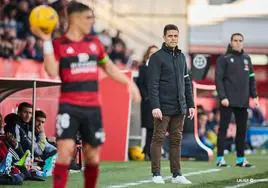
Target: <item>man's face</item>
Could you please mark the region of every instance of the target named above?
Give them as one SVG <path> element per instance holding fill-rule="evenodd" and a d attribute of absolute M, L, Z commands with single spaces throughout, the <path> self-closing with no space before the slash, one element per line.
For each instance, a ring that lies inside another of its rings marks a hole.
<path fill-rule="evenodd" d="M 24 107 L 20 113 L 18 114 L 23 122 L 28 123 L 31 121 L 32 115 L 32 108 L 30 108 Z"/>
<path fill-rule="evenodd" d="M 39 132 L 37 133 L 42 132 L 42 130 L 43 130 L 46 119 L 47 118 L 37 117 L 36 118 L 36 123 L 35 127 L 36 125 L 35 129 L 36 127 L 36 132 Z"/>
<path fill-rule="evenodd" d="M 84 11 L 80 13 L 75 13 L 71 16 L 73 16 L 73 22 L 82 33 L 86 35 L 87 34 L 92 30 L 94 22 L 95 22 L 95 18 L 93 12 L 90 10 L 86 11 Z"/>
<path fill-rule="evenodd" d="M 166 43 L 167 47 L 174 48 L 178 45 L 179 31 L 175 30 L 169 30 L 165 33 L 167 34 L 164 36 L 165 45 Z"/>
<path fill-rule="evenodd" d="M 232 40 L 231 43 L 232 49 L 236 51 L 241 52 L 243 48 L 243 37 L 239 35 L 235 35 Z"/>

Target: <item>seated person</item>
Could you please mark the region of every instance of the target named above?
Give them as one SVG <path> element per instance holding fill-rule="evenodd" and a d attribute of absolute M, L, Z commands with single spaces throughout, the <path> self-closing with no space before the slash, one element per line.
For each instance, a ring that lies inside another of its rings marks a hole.
<path fill-rule="evenodd" d="M 23 103 L 20 103 L 18 107 L 18 111 L 17 113 L 19 117 L 19 123 L 18 123 L 20 126 L 25 132 L 28 136 L 29 137 L 31 137 L 30 132 L 32 128 L 31 126 L 32 114 L 32 105 L 26 102 L 21 102 Z"/>
<path fill-rule="evenodd" d="M 255 107 L 256 108 L 249 108 L 248 111 L 248 125 L 251 126 L 265 126 L 265 120 L 264 116 L 259 108 Z"/>
<path fill-rule="evenodd" d="M 211 133 L 214 131 L 208 131 L 206 127 L 208 118 L 207 114 L 204 112 L 202 112 L 198 114 L 198 131 L 199 137 L 202 143 L 208 147 L 213 149 L 215 145 L 215 143 L 211 142 L 213 141 L 208 138 L 208 133 L 211 132 Z"/>
<path fill-rule="evenodd" d="M 51 144 L 47 142 L 47 140 L 44 129 L 44 125 L 46 121 L 46 115 L 43 111 L 39 110 L 35 112 L 35 141 L 36 143 L 35 148 L 35 152 L 44 160 L 49 157 L 56 154 L 57 152 L 57 148 Z"/>
<path fill-rule="evenodd" d="M 19 123 L 20 119 L 17 114 L 13 113 L 9 114 L 4 118 L 4 120 L 6 124 L 4 129 L 5 129 L 6 138 L 10 147 L 14 149 L 21 158 L 27 149 L 31 151 L 31 141 L 26 134 L 24 130 L 20 127 Z"/>

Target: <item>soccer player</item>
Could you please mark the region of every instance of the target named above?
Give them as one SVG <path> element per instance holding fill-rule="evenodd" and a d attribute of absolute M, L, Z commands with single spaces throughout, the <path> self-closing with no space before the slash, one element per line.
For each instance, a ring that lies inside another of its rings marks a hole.
<path fill-rule="evenodd" d="M 53 174 L 53 182 L 54 188 L 63 188 L 66 186 L 68 174 L 68 167 L 72 157 L 75 147 L 75 140 L 78 130 L 82 138 L 85 163 L 84 176 L 84 188 L 89 188 L 96 187 L 100 158 L 100 146 L 104 141 L 104 133 L 102 127 L 101 110 L 98 89 L 98 67 L 101 67 L 109 76 L 118 81 L 129 86 L 134 101 L 139 102 L 140 98 L 139 91 L 135 84 L 122 73 L 110 62 L 108 57 L 105 53 L 102 45 L 97 37 L 88 34 L 92 28 L 94 21 L 94 14 L 92 8 L 77 2 L 73 1 L 68 4 L 67 10 L 68 16 L 68 29 L 66 33 L 58 39 L 51 41 L 51 34 L 46 34 L 38 28 L 32 28 L 32 32 L 44 41 L 44 65 L 47 72 L 50 76 L 55 76 L 59 75 L 62 81 L 59 109 L 59 113 L 57 117 L 57 141 L 58 155 Z"/>

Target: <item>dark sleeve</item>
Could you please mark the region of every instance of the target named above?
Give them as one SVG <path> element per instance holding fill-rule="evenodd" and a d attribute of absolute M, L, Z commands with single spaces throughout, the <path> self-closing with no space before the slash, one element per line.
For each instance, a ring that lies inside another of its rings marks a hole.
<path fill-rule="evenodd" d="M 160 108 L 159 93 L 159 85 L 161 73 L 161 63 L 158 58 L 156 54 L 152 55 L 149 61 L 147 79 L 148 77 L 148 95 L 152 108 L 152 109 L 159 108 Z"/>
<path fill-rule="evenodd" d="M 223 98 L 227 98 L 226 95 L 223 82 L 224 77 L 225 73 L 225 68 L 226 64 L 225 60 L 223 56 L 220 56 L 217 60 L 215 75 L 216 89 L 218 94 L 220 98 L 220 100 L 225 99 Z"/>
<path fill-rule="evenodd" d="M 19 128 L 20 134 L 20 143 L 22 147 L 22 148 L 24 151 L 29 150 L 31 151 L 31 139 L 29 138 L 28 137 L 26 132 L 21 128 Z"/>
<path fill-rule="evenodd" d="M 251 59 L 249 59 L 249 64 L 250 68 L 249 75 L 249 82 L 250 86 L 249 84 L 250 91 L 250 95 L 252 98 L 256 98 L 257 96 L 257 91 L 256 86 L 255 75 L 252 64 Z"/>
<path fill-rule="evenodd" d="M 185 67 L 184 74 L 185 90 L 186 103 L 188 108 L 194 108 L 194 104 L 192 90 L 192 81 L 189 75 L 189 74 L 186 61 L 184 56 Z"/>
<path fill-rule="evenodd" d="M 137 82 L 137 84 L 141 93 L 142 99 L 145 101 L 149 100 L 148 99 L 148 89 L 146 79 L 147 79 L 146 74 L 146 68 L 143 64 L 143 66 L 140 66 L 139 72 L 139 76 Z"/>

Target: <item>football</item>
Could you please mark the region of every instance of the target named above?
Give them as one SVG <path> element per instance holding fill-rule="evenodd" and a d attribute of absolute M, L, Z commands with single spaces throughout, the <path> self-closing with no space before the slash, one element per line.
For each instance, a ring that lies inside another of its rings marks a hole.
<path fill-rule="evenodd" d="M 139 146 L 132 146 L 134 147 L 129 148 L 129 158 L 132 160 L 139 161 L 143 161 L 145 158 L 145 156 L 143 152 L 141 147 Z"/>
<path fill-rule="evenodd" d="M 59 20 L 58 14 L 57 13 L 52 7 L 44 5 L 42 5 L 35 7 L 31 12 L 29 18 L 29 22 L 31 27 L 37 27 L 47 34 L 52 33 L 57 25 Z"/>

